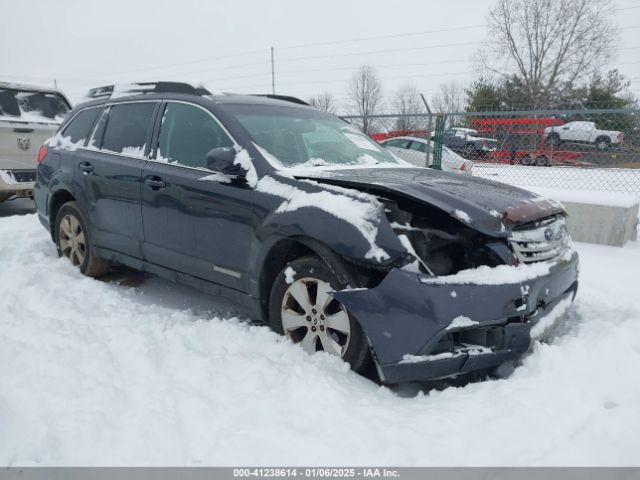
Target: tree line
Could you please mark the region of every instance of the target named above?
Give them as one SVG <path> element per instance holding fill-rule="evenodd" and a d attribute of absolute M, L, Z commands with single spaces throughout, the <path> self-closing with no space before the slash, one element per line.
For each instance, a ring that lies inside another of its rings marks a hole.
<path fill-rule="evenodd" d="M 428 100 L 432 111 L 441 113 L 530 110 L 616 108 L 637 107 L 638 101 L 629 88 L 631 84 L 616 68 L 605 69 L 616 57 L 619 34 L 612 20 L 614 6 L 609 0 L 498 0 L 487 16 L 488 39 L 472 57 L 477 78 L 467 85 L 454 81 L 440 85 L 439 91 Z M 363 64 L 353 76 L 348 89 L 349 113 L 360 115 L 362 128 L 368 132 L 381 126 L 371 117 L 382 111 L 384 99 L 382 83 L 373 67 Z M 407 84 L 393 93 L 385 108 L 399 114 L 425 112 L 425 107 L 415 84 Z M 311 104 L 336 114 L 339 106 L 332 94 L 327 92 L 308 99 Z M 394 127 L 399 130 L 409 130 L 424 122 L 414 118 L 398 118 Z"/>

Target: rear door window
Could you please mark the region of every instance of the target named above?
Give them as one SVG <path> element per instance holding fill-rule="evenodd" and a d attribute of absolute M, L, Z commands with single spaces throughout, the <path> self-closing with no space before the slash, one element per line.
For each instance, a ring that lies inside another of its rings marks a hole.
<path fill-rule="evenodd" d="M 101 145 L 102 150 L 140 158 L 144 156 L 149 129 L 151 125 L 156 102 L 138 102 L 134 103 L 127 103 L 112 105 L 109 110 L 108 118 Z"/>
<path fill-rule="evenodd" d="M 405 139 L 395 139 L 386 142 L 385 145 L 393 147 L 406 149 L 407 148 L 410 141 Z"/>
<path fill-rule="evenodd" d="M 97 117 L 101 110 L 100 108 L 89 108 L 78 113 L 65 128 L 62 134 L 63 137 L 68 137 L 74 143 L 80 142 L 83 146 Z"/>
<path fill-rule="evenodd" d="M 157 160 L 192 167 L 206 167 L 206 156 L 209 151 L 218 147 L 232 147 L 234 143 L 217 121 L 209 113 L 198 107 L 191 105 L 179 103 L 168 103 L 163 116 L 158 143 Z"/>

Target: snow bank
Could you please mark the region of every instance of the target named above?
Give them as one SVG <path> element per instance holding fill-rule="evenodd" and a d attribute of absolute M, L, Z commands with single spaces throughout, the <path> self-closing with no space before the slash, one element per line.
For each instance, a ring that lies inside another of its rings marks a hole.
<path fill-rule="evenodd" d="M 556 200 L 560 202 L 577 203 L 592 205 L 602 205 L 628 208 L 636 204 L 640 201 L 640 197 L 636 195 L 619 192 L 608 192 L 589 190 L 574 190 L 558 189 L 539 187 L 530 187 L 529 189 L 535 193 L 544 197 Z"/>
<path fill-rule="evenodd" d="M 234 317 L 233 309 L 217 300 L 159 280 L 130 275 L 106 282 L 85 278 L 56 256 L 54 246 L 34 215 L 0 219 L 0 464 L 5 465 L 469 465 L 637 465 L 640 424 L 640 383 L 636 381 L 640 354 L 640 305 L 637 294 L 637 266 L 640 262 L 640 246 L 620 248 L 578 244 L 582 259 L 581 288 L 577 302 L 565 315 L 549 344 L 539 344 L 509 378 L 415 395 L 401 389 L 404 397 L 352 374 L 344 363 L 326 354 L 309 355 L 266 328 L 254 326 Z"/>
<path fill-rule="evenodd" d="M 496 164 L 476 162 L 473 171 L 474 176 L 486 178 L 531 190 L 543 189 L 564 190 L 576 190 L 568 186 L 578 186 L 582 189 L 590 192 L 597 191 L 608 197 L 609 192 L 618 192 L 624 194 L 630 194 L 629 190 L 640 184 L 640 169 L 630 168 L 591 168 L 564 166 L 544 167 Z M 640 197 L 640 192 L 636 188 L 633 194 Z"/>

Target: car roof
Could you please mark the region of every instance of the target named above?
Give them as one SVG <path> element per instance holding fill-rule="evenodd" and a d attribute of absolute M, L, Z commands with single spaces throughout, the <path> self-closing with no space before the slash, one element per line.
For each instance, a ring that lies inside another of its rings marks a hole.
<path fill-rule="evenodd" d="M 281 96 L 277 98 L 265 96 L 267 94 L 247 94 L 226 93 L 222 94 L 210 95 L 207 97 L 219 104 L 239 104 L 262 105 L 285 106 L 299 108 L 314 108 L 307 105 L 302 104 L 292 100 L 285 100 L 288 98 L 295 98 L 291 97 Z"/>
<path fill-rule="evenodd" d="M 252 105 L 268 105 L 295 108 L 315 108 L 308 105 L 299 103 L 298 98 L 282 96 L 278 98 L 271 98 L 265 95 L 227 93 L 221 94 L 198 94 L 167 92 L 151 92 L 149 93 L 140 93 L 124 94 L 113 97 L 86 98 L 79 102 L 76 107 L 83 108 L 130 101 L 135 100 L 172 100 L 207 99 L 221 105 L 241 104 Z M 288 98 L 292 98 L 292 100 L 284 100 Z"/>
<path fill-rule="evenodd" d="M 386 142 L 392 140 L 398 139 L 415 141 L 423 143 L 427 143 L 427 139 L 422 138 L 418 137 L 408 136 L 395 136 L 397 137 L 393 137 L 383 140 L 383 142 Z"/>
<path fill-rule="evenodd" d="M 91 88 L 81 103 L 85 105 L 97 105 L 108 102 L 128 101 L 142 97 L 155 100 L 162 99 L 207 99 L 219 104 L 247 104 L 251 105 L 300 106 L 311 107 L 308 103 L 298 98 L 292 96 L 276 94 L 242 94 L 226 92 L 218 92 L 212 93 L 205 85 L 195 85 L 184 82 L 166 81 L 153 81 L 151 82 L 117 83 Z"/>

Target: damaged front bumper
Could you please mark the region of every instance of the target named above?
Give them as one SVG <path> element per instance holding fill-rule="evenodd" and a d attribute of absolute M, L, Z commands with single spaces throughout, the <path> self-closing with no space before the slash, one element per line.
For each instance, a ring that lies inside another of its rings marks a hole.
<path fill-rule="evenodd" d="M 550 266 L 547 273 L 534 278 L 512 283 L 492 284 L 490 277 L 486 283 L 442 283 L 430 282 L 421 275 L 398 269 L 391 270 L 380 284 L 374 288 L 341 291 L 333 294 L 360 323 L 371 344 L 383 381 L 388 384 L 425 381 L 448 377 L 496 366 L 519 357 L 529 349 L 533 337 L 539 336 L 574 298 L 578 287 L 579 262 L 577 253 L 573 252 Z"/>

